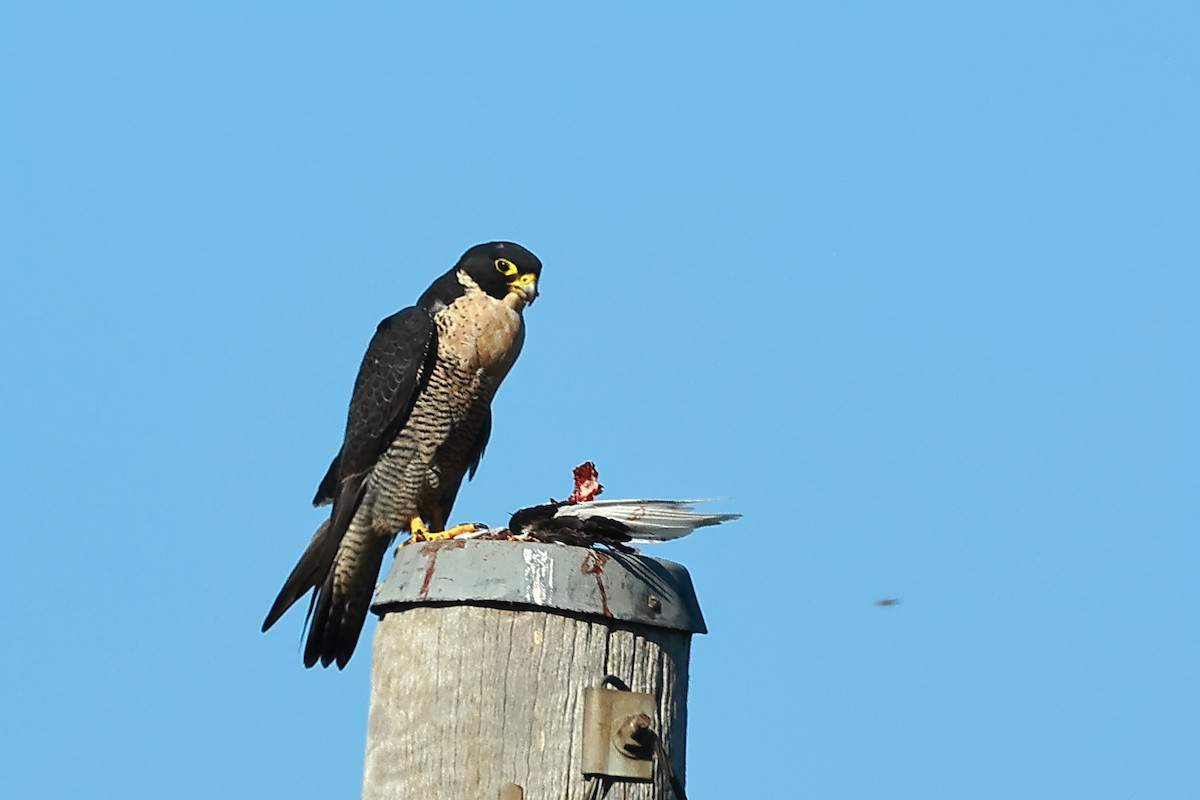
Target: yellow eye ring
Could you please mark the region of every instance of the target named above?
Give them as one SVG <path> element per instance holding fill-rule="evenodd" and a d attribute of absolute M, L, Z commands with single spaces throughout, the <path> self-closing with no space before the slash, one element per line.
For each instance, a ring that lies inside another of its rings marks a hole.
<path fill-rule="evenodd" d="M 494 262 L 496 269 L 502 274 L 507 277 L 515 276 L 519 270 L 514 263 L 504 258 L 497 258 Z"/>

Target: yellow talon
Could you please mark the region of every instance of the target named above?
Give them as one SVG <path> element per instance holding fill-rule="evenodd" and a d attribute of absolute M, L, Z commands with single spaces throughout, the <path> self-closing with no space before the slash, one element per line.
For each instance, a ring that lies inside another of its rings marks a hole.
<path fill-rule="evenodd" d="M 462 523 L 438 533 L 432 533 L 428 535 L 430 539 L 450 539 L 462 535 L 477 532 L 478 528 L 474 523 Z"/>
<path fill-rule="evenodd" d="M 398 543 L 394 553 L 398 554 L 400 549 L 406 546 L 418 543 L 429 539 L 431 534 L 427 527 L 419 516 L 415 516 L 410 519 L 409 527 L 410 535 L 408 539 Z"/>
<path fill-rule="evenodd" d="M 439 532 L 425 532 L 425 539 L 431 541 L 448 540 L 464 534 L 473 533 L 479 529 L 475 524 L 469 523 L 463 523 Z"/>
<path fill-rule="evenodd" d="M 415 516 L 411 518 L 409 525 L 411 538 L 410 543 L 421 541 L 428 537 L 430 532 L 421 517 Z"/>
<path fill-rule="evenodd" d="M 463 534 L 476 532 L 478 528 L 475 524 L 469 523 L 460 524 L 445 530 L 436 532 L 430 531 L 420 516 L 414 516 L 409 522 L 410 537 L 397 546 L 397 551 L 405 546 L 425 541 L 434 541 L 447 540 Z"/>

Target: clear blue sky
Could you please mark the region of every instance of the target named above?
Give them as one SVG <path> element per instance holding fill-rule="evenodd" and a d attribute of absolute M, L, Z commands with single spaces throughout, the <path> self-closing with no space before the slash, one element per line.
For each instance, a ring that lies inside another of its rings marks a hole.
<path fill-rule="evenodd" d="M 0 13 L 0 305 L 4 485 L 8 488 L 0 627 L 0 797 L 353 797 L 359 790 L 369 671 L 364 649 L 343 673 L 300 667 L 300 611 L 264 637 L 257 629 L 274 594 L 322 515 L 307 504 L 339 442 L 352 379 L 376 321 L 413 301 L 469 244 L 504 237 L 530 246 L 546 264 L 525 352 L 497 399 L 495 435 L 477 478 L 462 491 L 455 517 L 502 523 L 514 508 L 566 493 L 573 464 L 595 459 L 610 496 L 716 496 L 745 520 L 654 551 L 690 567 L 712 632 L 694 642 L 689 752 L 691 797 L 920 798 L 1190 798 L 1200 785 L 1200 540 L 1198 536 L 1200 16 L 1192 4 L 827 3 L 823 7 L 525 3 L 508 7 L 366 2 L 321 9 L 292 4 L 7 4 Z"/>

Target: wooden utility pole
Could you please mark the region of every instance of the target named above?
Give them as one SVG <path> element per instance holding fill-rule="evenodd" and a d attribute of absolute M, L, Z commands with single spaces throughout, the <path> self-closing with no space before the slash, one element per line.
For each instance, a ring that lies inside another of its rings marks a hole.
<path fill-rule="evenodd" d="M 668 773 L 682 785 L 685 765 L 687 676 L 691 634 L 706 631 L 687 570 L 672 562 L 553 544 L 475 540 L 453 540 L 408 546 L 400 551 L 372 609 L 381 617 L 374 636 L 371 692 L 363 788 L 364 800 L 591 800 L 677 800 Z M 609 776 L 640 774 L 648 781 Z M 585 766 L 599 776 L 584 777 Z"/>

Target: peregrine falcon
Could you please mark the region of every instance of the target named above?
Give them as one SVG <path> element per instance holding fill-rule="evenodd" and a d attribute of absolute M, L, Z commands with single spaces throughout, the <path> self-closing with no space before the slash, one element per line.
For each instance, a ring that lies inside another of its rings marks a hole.
<path fill-rule="evenodd" d="M 542 263 L 529 250 L 510 242 L 492 242 L 472 247 L 422 294 L 416 304 L 381 321 L 359 369 L 350 404 L 343 444 L 316 492 L 313 505 L 333 504 L 330 515 L 317 529 L 268 613 L 261 629 L 267 630 L 311 588 L 310 623 L 303 659 L 305 666 L 345 666 L 356 647 L 386 550 L 400 531 L 407 530 L 415 540 L 454 535 L 443 530 L 464 476 L 473 476 L 490 435 L 492 398 L 519 354 L 524 339 L 523 308 L 537 297 Z"/>

